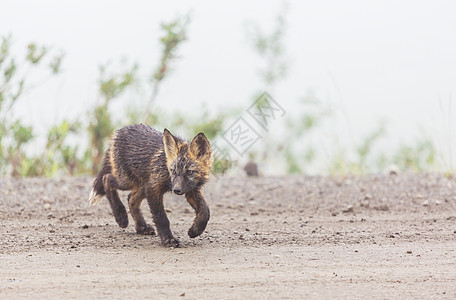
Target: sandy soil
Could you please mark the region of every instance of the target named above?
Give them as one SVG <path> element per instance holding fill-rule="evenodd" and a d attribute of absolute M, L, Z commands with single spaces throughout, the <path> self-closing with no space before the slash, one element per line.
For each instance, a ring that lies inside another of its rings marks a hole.
<path fill-rule="evenodd" d="M 150 298 L 219 299 L 265 298 L 270 299 L 334 298 L 456 298 L 456 181 L 437 174 L 401 175 L 354 177 L 312 177 L 306 176 L 269 178 L 216 178 L 207 186 L 206 195 L 212 214 L 207 230 L 201 237 L 192 240 L 185 234 L 193 219 L 193 213 L 183 197 L 168 195 L 166 202 L 172 230 L 181 241 L 181 248 L 172 249 L 160 247 L 158 237 L 135 235 L 131 217 L 127 229 L 120 229 L 115 222 L 106 199 L 97 207 L 87 207 L 87 198 L 93 178 L 33 179 L 0 178 L 0 220 L 1 224 L 0 257 L 0 298 L 132 298 L 138 296 Z M 147 204 L 143 204 L 143 211 L 150 222 Z"/>

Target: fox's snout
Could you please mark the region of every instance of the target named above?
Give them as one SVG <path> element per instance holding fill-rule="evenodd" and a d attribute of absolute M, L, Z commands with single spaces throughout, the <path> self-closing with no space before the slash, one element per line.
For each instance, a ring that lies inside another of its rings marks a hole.
<path fill-rule="evenodd" d="M 179 187 L 174 187 L 173 190 L 174 193 L 178 195 L 182 195 L 183 193 L 182 194 L 182 189 Z"/>
<path fill-rule="evenodd" d="M 184 190 L 184 186 L 182 177 L 180 176 L 176 176 L 172 182 L 172 190 L 175 194 L 180 195 L 184 194 L 186 191 Z"/>

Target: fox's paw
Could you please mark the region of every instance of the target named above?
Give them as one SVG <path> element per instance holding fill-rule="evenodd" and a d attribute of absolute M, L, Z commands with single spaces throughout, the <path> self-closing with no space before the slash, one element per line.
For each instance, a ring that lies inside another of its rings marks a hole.
<path fill-rule="evenodd" d="M 155 236 L 156 234 L 154 228 L 150 225 L 147 224 L 146 226 L 140 226 L 136 227 L 136 230 L 137 234 L 146 235 L 151 235 Z"/>
<path fill-rule="evenodd" d="M 200 235 L 201 235 L 202 231 L 201 230 L 197 228 L 198 227 L 194 225 L 188 230 L 188 234 L 190 238 L 194 238 Z"/>
<path fill-rule="evenodd" d="M 176 248 L 179 247 L 179 241 L 177 239 L 173 238 L 168 238 L 170 239 L 164 239 L 166 240 L 162 241 L 162 245 L 166 247 L 172 247 Z"/>
<path fill-rule="evenodd" d="M 118 224 L 121 228 L 126 228 L 128 225 L 128 217 L 126 213 L 124 214 L 119 214 L 115 216 L 115 219 Z"/>
<path fill-rule="evenodd" d="M 190 228 L 188 231 L 188 234 L 190 238 L 194 238 L 202 234 L 204 231 L 206 227 L 207 222 L 202 222 L 204 223 L 194 223 Z"/>

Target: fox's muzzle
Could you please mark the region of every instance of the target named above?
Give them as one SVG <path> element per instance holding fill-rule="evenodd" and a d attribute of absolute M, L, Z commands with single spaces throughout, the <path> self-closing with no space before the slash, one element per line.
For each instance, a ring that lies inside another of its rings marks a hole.
<path fill-rule="evenodd" d="M 182 177 L 180 176 L 176 176 L 173 181 L 172 184 L 172 190 L 175 194 L 180 195 L 184 194 L 185 191 L 183 190 Z"/>

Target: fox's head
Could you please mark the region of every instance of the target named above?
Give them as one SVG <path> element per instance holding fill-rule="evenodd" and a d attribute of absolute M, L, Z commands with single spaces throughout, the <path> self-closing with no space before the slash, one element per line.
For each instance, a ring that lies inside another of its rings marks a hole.
<path fill-rule="evenodd" d="M 203 133 L 198 133 L 190 143 L 182 140 L 174 136 L 165 128 L 163 135 L 163 140 L 167 163 L 167 166 L 170 173 L 173 192 L 179 195 L 184 194 L 200 187 L 208 181 L 211 168 L 211 150 L 209 141 Z"/>

